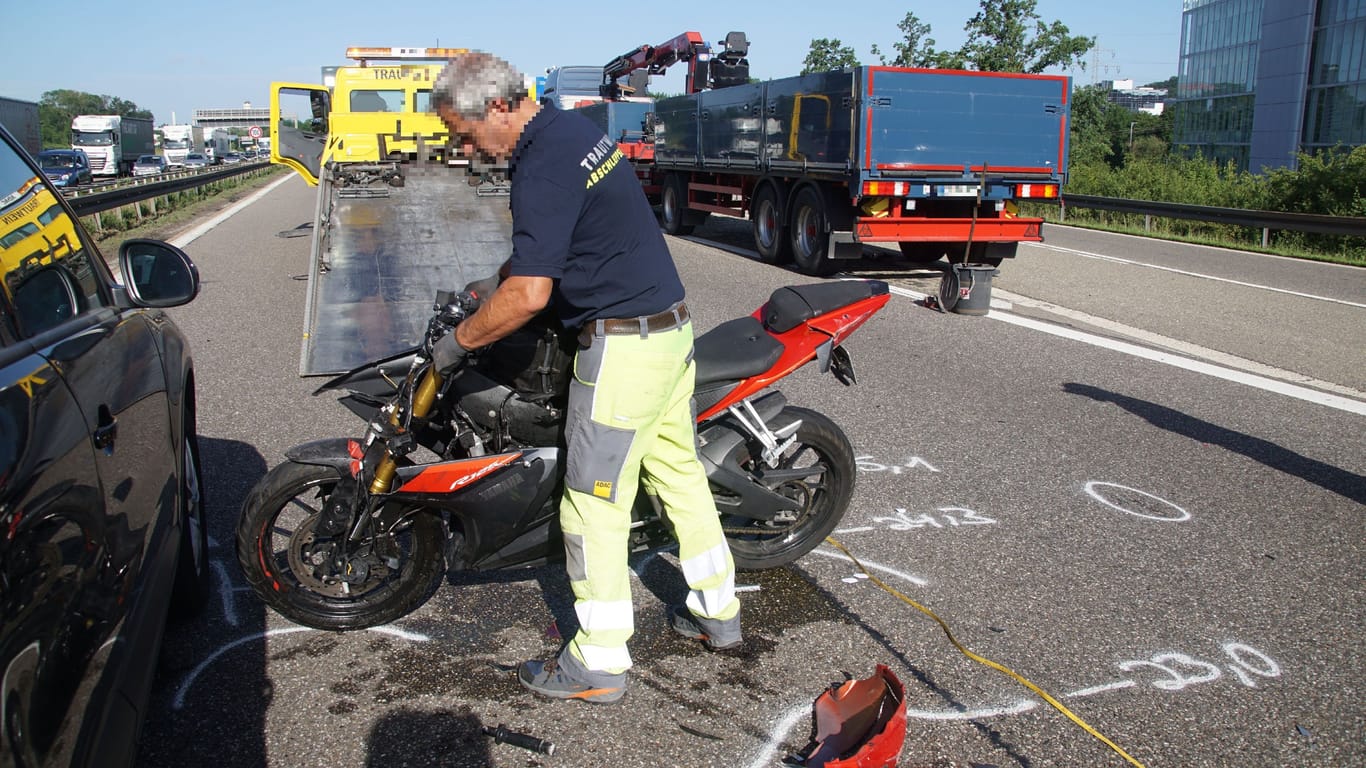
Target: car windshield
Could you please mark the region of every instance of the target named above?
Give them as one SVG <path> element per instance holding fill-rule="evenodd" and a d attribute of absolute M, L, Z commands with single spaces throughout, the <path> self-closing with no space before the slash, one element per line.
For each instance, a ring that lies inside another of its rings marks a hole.
<path fill-rule="evenodd" d="M 76 161 L 74 157 L 70 155 L 40 155 L 39 159 L 41 167 L 45 169 L 58 169 L 71 168 L 76 166 Z"/>
<path fill-rule="evenodd" d="M 206 160 L 205 156 L 201 154 L 188 154 L 186 157 L 187 161 L 190 160 Z"/>
<path fill-rule="evenodd" d="M 78 146 L 108 146 L 113 144 L 113 137 L 111 132 L 107 131 L 94 132 L 78 131 L 74 131 L 72 137 L 72 143 Z"/>
<path fill-rule="evenodd" d="M 137 163 L 140 164 L 145 164 L 154 165 L 158 163 L 158 156 L 144 155 L 138 158 Z"/>

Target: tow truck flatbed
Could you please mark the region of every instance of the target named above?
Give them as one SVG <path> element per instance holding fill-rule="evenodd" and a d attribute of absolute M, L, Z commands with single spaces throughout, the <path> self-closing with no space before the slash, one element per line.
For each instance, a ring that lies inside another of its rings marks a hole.
<path fill-rule="evenodd" d="M 506 186 L 486 181 L 474 187 L 465 168 L 424 166 L 413 169 L 404 187 L 381 187 L 382 197 L 349 196 L 332 186 L 329 174 L 320 179 L 318 226 L 314 231 L 299 375 L 310 376 L 341 373 L 378 358 L 403 352 L 419 343 L 431 315 L 434 296 L 440 289 L 455 289 L 492 274 L 506 259 L 510 250 L 511 224 Z"/>

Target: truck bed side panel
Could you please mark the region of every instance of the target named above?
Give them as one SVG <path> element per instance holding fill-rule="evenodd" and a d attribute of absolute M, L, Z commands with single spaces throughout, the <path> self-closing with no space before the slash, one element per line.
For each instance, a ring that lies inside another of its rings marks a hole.
<path fill-rule="evenodd" d="M 694 165 L 700 161 L 697 97 L 685 95 L 660 100 L 655 103 L 655 158 L 657 163 L 663 164 Z"/>
<path fill-rule="evenodd" d="M 854 76 L 848 71 L 833 71 L 772 80 L 765 84 L 766 158 L 772 168 L 819 168 L 846 169 L 852 156 L 854 117 L 852 106 L 854 91 Z"/>
<path fill-rule="evenodd" d="M 1005 174 L 1058 176 L 1065 172 L 1068 104 L 1067 79 L 1063 77 L 869 67 L 861 69 L 863 95 L 859 163 L 868 178 L 980 172 L 982 168 Z"/>
<path fill-rule="evenodd" d="M 753 169 L 759 167 L 762 155 L 763 134 L 760 113 L 762 101 L 762 85 L 751 84 L 701 92 L 698 96 L 701 150 L 704 165 L 714 168 Z"/>

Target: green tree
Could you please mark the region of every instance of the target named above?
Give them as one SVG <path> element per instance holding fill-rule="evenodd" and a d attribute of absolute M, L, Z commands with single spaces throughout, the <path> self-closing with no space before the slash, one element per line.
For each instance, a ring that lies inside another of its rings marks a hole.
<path fill-rule="evenodd" d="M 811 40 L 809 51 L 805 59 L 801 74 L 830 71 L 848 66 L 859 66 L 860 63 L 852 47 L 843 45 L 839 39 L 820 38 Z"/>
<path fill-rule="evenodd" d="M 946 58 L 950 64 L 982 71 L 1040 73 L 1051 67 L 1084 66 L 1084 56 L 1096 45 L 1093 37 L 1073 36 L 1067 26 L 1056 20 L 1048 23 L 1041 20 L 1036 9 L 1036 0 L 980 0 L 980 11 L 966 23 L 967 41 L 957 53 Z"/>
<path fill-rule="evenodd" d="M 882 54 L 877 45 L 872 45 L 872 54 L 879 57 L 882 64 L 896 66 L 925 68 L 937 66 L 939 55 L 934 49 L 935 40 L 930 37 L 931 28 L 928 24 L 921 22 L 914 12 L 907 12 L 902 21 L 897 25 L 903 36 L 902 40 L 893 44 L 896 56 L 890 61 Z"/>
<path fill-rule="evenodd" d="M 70 146 L 72 117 L 84 114 L 110 114 L 151 119 L 153 115 L 150 111 L 141 109 L 133 102 L 117 97 L 105 95 L 97 95 L 65 88 L 44 92 L 39 103 L 39 119 L 43 148 L 62 148 Z"/>

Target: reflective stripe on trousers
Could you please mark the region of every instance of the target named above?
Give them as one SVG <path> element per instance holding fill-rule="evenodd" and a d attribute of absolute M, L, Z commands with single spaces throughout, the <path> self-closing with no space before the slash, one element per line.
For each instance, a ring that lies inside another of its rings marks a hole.
<path fill-rule="evenodd" d="M 576 355 L 566 421 L 567 450 L 565 490 L 560 509 L 569 576 L 581 627 L 567 648 L 590 670 L 618 673 L 632 665 L 626 644 L 633 631 L 629 570 L 627 562 L 631 507 L 641 484 L 660 501 L 680 546 L 679 555 L 690 590 L 688 605 L 699 619 L 738 623 L 739 604 L 734 595 L 734 568 L 701 462 L 697 457 L 691 400 L 694 382 L 691 324 L 641 337 L 635 334 L 602 336 Z"/>

